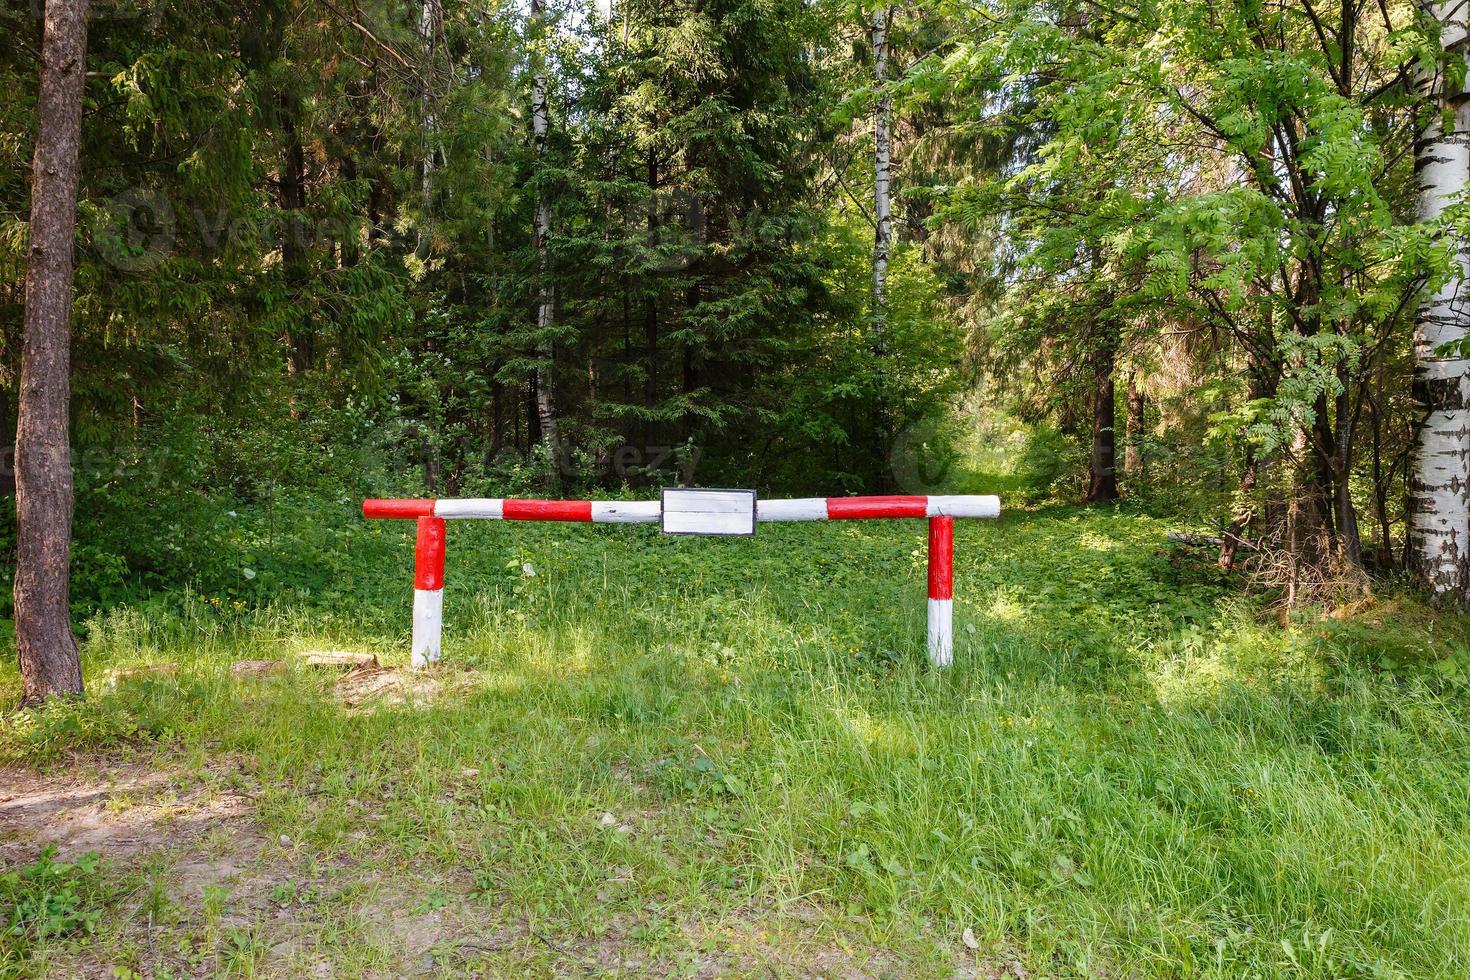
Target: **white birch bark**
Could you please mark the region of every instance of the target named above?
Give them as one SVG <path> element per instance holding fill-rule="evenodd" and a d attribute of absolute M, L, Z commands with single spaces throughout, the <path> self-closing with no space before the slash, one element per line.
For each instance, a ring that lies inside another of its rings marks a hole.
<path fill-rule="evenodd" d="M 1408 513 L 1409 564 L 1434 594 L 1461 600 L 1470 588 L 1470 451 L 1470 381 L 1467 377 L 1467 360 L 1458 352 L 1440 354 L 1442 346 L 1466 339 L 1470 319 L 1467 315 L 1464 274 L 1470 270 L 1461 242 L 1458 274 L 1438 290 L 1424 297 L 1416 313 L 1414 337 L 1415 371 L 1413 390 L 1419 409 Z M 1418 216 L 1423 222 L 1437 219 L 1464 188 L 1470 175 L 1470 115 L 1463 92 L 1447 90 L 1443 72 L 1420 80 L 1426 96 L 1439 111 L 1416 145 L 1416 173 L 1418 184 Z M 1426 12 L 1440 24 L 1443 48 L 1463 58 L 1466 39 L 1466 9 L 1461 0 L 1427 3 Z M 1453 120 L 1447 129 L 1444 116 Z"/>
<path fill-rule="evenodd" d="M 537 258 L 538 286 L 536 400 L 541 437 L 551 456 L 554 467 L 559 465 L 558 428 L 551 371 L 554 352 L 550 331 L 554 324 L 554 289 L 549 277 L 547 248 L 550 231 L 550 205 L 544 190 L 537 188 L 534 224 L 534 246 Z M 548 85 L 542 50 L 546 22 L 543 0 L 531 0 L 530 11 L 534 30 L 532 104 L 534 155 L 539 167 L 544 158 L 549 128 Z"/>
<path fill-rule="evenodd" d="M 872 343 L 875 354 L 881 359 L 885 355 L 887 307 L 886 290 L 891 238 L 891 213 L 890 192 L 891 146 L 890 123 L 892 100 L 886 89 L 889 53 L 888 30 L 893 7 L 884 4 L 874 11 L 870 30 L 874 68 L 874 85 L 878 94 L 874 110 L 875 166 L 875 238 L 873 259 L 872 308 Z"/>
<path fill-rule="evenodd" d="M 432 245 L 432 187 L 437 151 L 437 118 L 434 111 L 432 85 L 434 55 L 443 27 L 443 13 L 442 0 L 423 0 L 421 7 L 420 32 L 423 54 L 423 79 L 421 87 L 422 132 L 421 206 L 422 211 L 415 253 L 420 260 L 428 258 Z"/>

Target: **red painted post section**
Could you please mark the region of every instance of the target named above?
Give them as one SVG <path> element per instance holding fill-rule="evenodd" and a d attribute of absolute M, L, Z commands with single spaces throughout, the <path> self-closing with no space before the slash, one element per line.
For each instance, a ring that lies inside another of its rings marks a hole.
<path fill-rule="evenodd" d="M 370 499 L 364 501 L 362 510 L 365 518 L 406 518 L 429 517 L 433 516 L 434 500 L 430 499 Z"/>
<path fill-rule="evenodd" d="M 929 519 L 928 584 L 928 598 L 933 599 L 953 599 L 953 517 L 940 516 Z"/>
<path fill-rule="evenodd" d="M 415 559 L 415 589 L 429 591 L 442 589 L 444 584 L 445 550 L 445 539 L 446 525 L 443 519 L 431 517 L 418 517 Z"/>
<path fill-rule="evenodd" d="M 503 520 L 588 522 L 592 520 L 592 501 L 565 500 L 567 501 L 506 499 L 503 503 Z"/>
<path fill-rule="evenodd" d="M 927 516 L 927 497 L 890 495 L 847 498 L 827 498 L 827 519 L 921 518 Z"/>

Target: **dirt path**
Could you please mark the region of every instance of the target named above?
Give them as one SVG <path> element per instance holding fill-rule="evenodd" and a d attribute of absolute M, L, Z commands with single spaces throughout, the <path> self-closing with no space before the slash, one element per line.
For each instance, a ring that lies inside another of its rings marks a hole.
<path fill-rule="evenodd" d="M 796 955 L 772 944 L 770 928 L 784 918 L 778 911 L 749 909 L 735 948 L 670 961 L 642 947 L 634 932 L 614 924 L 601 937 L 551 935 L 507 910 L 503 902 L 471 900 L 474 882 L 410 875 L 388 854 L 321 855 L 286 835 L 270 833 L 258 821 L 253 800 L 260 790 L 247 759 L 218 758 L 201 768 L 164 756 L 123 762 L 84 759 L 46 772 L 0 767 L 0 867 L 25 867 L 52 844 L 60 861 L 98 851 L 113 897 L 95 935 L 76 941 L 54 941 L 36 950 L 29 971 L 41 976 L 91 978 L 243 976 L 290 977 L 514 976 L 826 976 L 853 980 L 904 975 L 900 964 L 882 952 L 817 942 Z M 727 928 L 716 945 L 725 946 L 732 938 Z"/>

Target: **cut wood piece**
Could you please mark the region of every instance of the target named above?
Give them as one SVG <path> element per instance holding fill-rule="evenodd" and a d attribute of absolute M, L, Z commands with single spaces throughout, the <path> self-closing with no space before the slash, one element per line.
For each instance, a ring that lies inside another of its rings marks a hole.
<path fill-rule="evenodd" d="M 134 668 L 118 669 L 111 671 L 108 676 L 109 681 L 114 684 L 129 679 L 162 676 L 174 676 L 177 672 L 178 668 L 177 664 L 165 663 L 146 665 Z"/>
<path fill-rule="evenodd" d="M 280 660 L 243 660 L 234 662 L 231 666 L 231 673 L 236 676 L 260 676 L 280 674 L 285 672 L 286 668 L 285 662 Z"/>
<path fill-rule="evenodd" d="M 324 668 L 335 668 L 345 671 L 361 669 L 378 669 L 380 665 L 375 655 L 367 653 L 343 652 L 310 652 L 303 655 L 304 661 L 310 666 Z"/>

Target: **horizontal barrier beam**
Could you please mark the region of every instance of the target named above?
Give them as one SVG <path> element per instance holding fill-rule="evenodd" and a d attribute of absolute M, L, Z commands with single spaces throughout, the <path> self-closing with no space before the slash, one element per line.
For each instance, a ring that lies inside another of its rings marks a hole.
<path fill-rule="evenodd" d="M 388 499 L 363 501 L 363 517 L 392 519 L 421 517 L 605 523 L 655 523 L 661 519 L 660 501 L 563 501 L 497 498 L 462 498 L 454 499 Z M 756 518 L 763 522 L 827 520 L 955 517 L 962 518 L 997 518 L 1000 512 L 999 497 L 991 495 L 959 495 L 951 496 L 874 496 L 756 500 Z"/>

